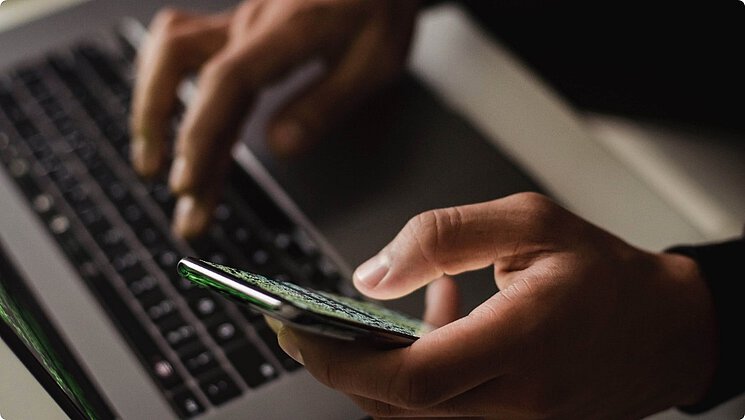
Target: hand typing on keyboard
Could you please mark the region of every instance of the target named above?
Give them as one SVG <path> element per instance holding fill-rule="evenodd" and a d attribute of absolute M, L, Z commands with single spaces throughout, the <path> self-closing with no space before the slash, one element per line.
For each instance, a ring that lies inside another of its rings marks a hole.
<path fill-rule="evenodd" d="M 245 2 L 234 10 L 216 15 L 197 15 L 171 10 L 162 11 L 153 21 L 150 36 L 140 55 L 132 111 L 132 163 L 141 175 L 152 176 L 166 165 L 172 117 L 178 107 L 177 90 L 182 79 L 191 73 L 198 72 L 198 93 L 188 105 L 177 135 L 174 158 L 170 168 L 169 185 L 179 197 L 174 213 L 174 231 L 183 236 L 194 237 L 204 231 L 211 219 L 230 160 L 230 151 L 240 125 L 260 89 L 278 79 L 303 62 L 319 57 L 327 61 L 327 73 L 282 109 L 269 125 L 269 144 L 278 154 L 289 155 L 298 152 L 315 142 L 354 105 L 399 74 L 403 68 L 418 2 L 380 1 L 375 2 L 298 0 L 282 1 L 251 0 Z"/>

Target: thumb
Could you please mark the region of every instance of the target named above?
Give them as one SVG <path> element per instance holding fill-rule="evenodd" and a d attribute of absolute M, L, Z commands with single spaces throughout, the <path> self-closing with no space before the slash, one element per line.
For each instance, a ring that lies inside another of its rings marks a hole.
<path fill-rule="evenodd" d="M 411 219 L 390 243 L 377 254 L 361 265 L 354 272 L 353 279 L 355 286 L 363 293 L 376 299 L 394 299 L 405 295 L 447 274 L 456 274 L 471 268 L 480 268 L 493 262 L 493 256 L 484 245 L 488 240 L 473 224 L 484 209 L 477 205 L 446 208 L 428 211 L 420 214 Z M 463 255 L 466 247 L 473 251 L 467 256 Z M 455 258 L 458 253 L 461 257 Z"/>
<path fill-rule="evenodd" d="M 394 299 L 408 294 L 445 274 L 452 275 L 493 265 L 500 272 L 514 270 L 517 263 L 523 269 L 541 254 L 553 238 L 546 226 L 556 226 L 554 218 L 561 213 L 558 206 L 542 195 L 531 193 L 520 193 L 489 202 L 427 211 L 411 219 L 393 240 L 375 256 L 358 267 L 353 276 L 354 285 L 363 293 L 375 299 Z"/>

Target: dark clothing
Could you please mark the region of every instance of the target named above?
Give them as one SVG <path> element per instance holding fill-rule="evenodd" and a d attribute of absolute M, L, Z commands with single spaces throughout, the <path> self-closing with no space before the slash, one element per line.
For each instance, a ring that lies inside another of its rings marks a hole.
<path fill-rule="evenodd" d="M 733 132 L 745 140 L 745 6 L 741 0 L 662 1 L 636 0 L 609 2 L 591 0 L 460 0 L 482 25 L 580 110 L 592 110 L 682 123 Z M 742 301 L 745 296 L 745 238 L 726 242 L 674 247 L 667 251 L 688 255 L 697 261 L 712 293 L 718 325 L 719 360 L 715 379 L 705 398 L 695 405 L 681 408 L 684 412 L 695 413 L 707 410 L 745 391 L 745 345 L 740 337 L 744 331 Z"/>
<path fill-rule="evenodd" d="M 706 396 L 699 402 L 691 406 L 681 408 L 684 412 L 697 413 L 705 411 L 745 391 L 745 340 L 742 340 L 743 328 L 743 308 L 742 301 L 745 294 L 745 238 L 733 241 L 693 246 L 672 247 L 669 251 L 690 256 L 697 261 L 712 294 L 718 327 L 718 365 L 713 382 Z"/>
<path fill-rule="evenodd" d="M 739 0 L 662 1 L 636 0 L 609 2 L 590 0 L 464 0 L 459 2 L 467 7 L 479 22 L 578 108 L 709 126 L 719 129 L 745 134 L 745 4 Z"/>

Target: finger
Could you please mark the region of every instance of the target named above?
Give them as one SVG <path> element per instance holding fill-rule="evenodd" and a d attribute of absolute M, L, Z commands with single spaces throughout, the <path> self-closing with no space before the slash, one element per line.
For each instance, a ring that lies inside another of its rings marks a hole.
<path fill-rule="evenodd" d="M 485 267 L 494 264 L 498 270 L 513 271 L 527 267 L 554 247 L 569 228 L 563 224 L 562 216 L 569 214 L 545 197 L 534 193 L 522 193 L 489 202 L 435 210 L 423 213 L 410 220 L 394 239 L 378 254 L 357 268 L 353 277 L 355 286 L 362 292 L 376 299 L 389 299 L 403 296 L 445 274 L 452 275 Z"/>
<path fill-rule="evenodd" d="M 283 323 L 275 318 L 266 315 L 262 315 L 266 323 L 275 334 L 278 334 L 280 330 L 283 326 Z"/>
<path fill-rule="evenodd" d="M 226 55 L 224 51 L 211 59 L 200 75 L 198 88 L 195 96 L 189 104 L 180 128 L 175 149 L 175 154 L 169 174 L 169 188 L 178 197 L 173 217 L 173 230 L 176 235 L 187 238 L 193 238 L 200 235 L 208 227 L 224 183 L 224 177 L 231 162 L 231 150 L 237 136 L 237 131 L 244 114 L 252 99 L 234 72 L 239 70 L 231 59 L 225 59 Z"/>
<path fill-rule="evenodd" d="M 303 151 L 319 141 L 352 110 L 376 91 L 399 75 L 404 65 L 404 54 L 398 54 L 394 51 L 381 50 L 385 44 L 381 44 L 380 35 L 376 31 L 364 31 L 349 46 L 346 53 L 332 64 L 328 73 L 318 81 L 312 84 L 290 100 L 288 104 L 275 115 L 269 125 L 268 136 L 269 145 L 275 153 L 281 156 L 293 155 Z"/>
<path fill-rule="evenodd" d="M 216 157 L 212 163 L 212 169 L 204 183 L 210 187 L 191 191 L 181 195 L 177 200 L 175 208 L 172 228 L 175 235 L 188 239 L 195 239 L 207 229 L 224 190 L 224 181 L 232 163 L 231 156 L 228 152 Z"/>
<path fill-rule="evenodd" d="M 478 388 L 434 406 L 420 409 L 412 409 L 402 408 L 372 399 L 351 395 L 347 396 L 364 411 L 376 419 L 423 418 L 432 419 L 436 418 L 461 419 L 483 419 L 486 414 L 490 418 L 508 418 L 515 420 L 520 418 L 513 413 L 506 413 L 509 417 L 498 417 L 497 408 L 493 404 L 489 405 L 483 401 L 473 401 L 477 396 L 480 400 L 484 398 L 483 391 Z M 486 401 L 493 402 L 491 395 L 486 395 Z"/>
<path fill-rule="evenodd" d="M 454 419 L 499 418 L 508 418 L 514 420 L 536 418 L 537 407 L 525 402 L 520 401 L 521 396 L 515 395 L 515 391 L 504 378 L 498 378 L 487 382 L 445 401 L 432 406 L 418 409 L 403 408 L 372 399 L 355 395 L 346 395 L 363 410 L 376 419 L 389 418 L 443 418 Z"/>
<path fill-rule="evenodd" d="M 444 276 L 428 284 L 425 296 L 425 310 L 423 320 L 427 323 L 435 327 L 440 327 L 454 321 L 460 317 L 460 297 L 457 285 L 453 279 L 448 276 Z"/>
<path fill-rule="evenodd" d="M 158 171 L 166 160 L 167 142 L 170 133 L 171 119 L 178 103 L 177 94 L 178 87 L 185 75 L 200 66 L 205 60 L 226 42 L 229 14 L 209 16 L 197 15 L 169 9 L 160 12 L 153 21 L 150 33 L 138 56 L 137 76 L 134 88 L 131 121 L 132 140 L 131 151 L 133 165 L 138 172 L 145 176 L 152 176 Z"/>
<path fill-rule="evenodd" d="M 383 402 L 400 408 L 415 409 L 430 407 L 447 400 L 513 369 L 521 349 L 519 345 L 524 325 L 530 325 L 524 320 L 531 315 L 509 301 L 495 296 L 490 308 L 459 319 L 425 335 L 408 347 L 383 351 L 371 348 L 360 343 L 339 341 L 325 338 L 288 328 L 279 337 L 282 348 L 295 359 L 301 361 L 309 372 L 321 382 L 339 391 Z"/>
<path fill-rule="evenodd" d="M 251 41 L 239 40 L 223 49 L 206 63 L 200 74 L 196 94 L 186 111 L 177 139 L 174 160 L 169 177 L 169 185 L 174 194 L 199 197 L 203 195 L 214 197 L 215 186 L 222 185 L 223 179 L 216 175 L 215 162 L 229 162 L 231 150 L 248 109 L 259 89 L 279 77 L 298 62 L 312 55 L 312 49 L 306 45 L 301 33 L 285 28 L 261 37 L 247 37 Z M 195 226 L 191 220 L 198 221 L 201 229 L 207 225 L 200 222 L 211 218 L 209 205 L 198 205 L 189 207 L 184 206 L 185 211 L 174 215 L 174 226 Z M 189 234 L 199 233 L 198 228 L 190 229 Z M 188 213 L 195 208 L 198 214 Z M 176 233 L 187 235 L 177 228 Z"/>

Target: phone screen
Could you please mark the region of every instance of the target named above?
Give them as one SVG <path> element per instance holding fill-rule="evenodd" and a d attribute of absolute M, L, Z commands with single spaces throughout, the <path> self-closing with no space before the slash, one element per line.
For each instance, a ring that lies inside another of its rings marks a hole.
<path fill-rule="evenodd" d="M 216 289 L 224 293 L 252 304 L 262 311 L 271 315 L 284 304 L 338 323 L 334 323 L 336 328 L 344 324 L 370 331 L 386 332 L 414 340 L 430 329 L 426 324 L 419 320 L 374 303 L 301 286 L 290 282 L 277 280 L 235 268 L 192 258 L 184 258 L 179 265 L 179 274 L 196 283 Z M 263 296 L 246 292 L 259 291 Z M 236 282 L 235 286 L 243 287 L 232 287 L 230 281 Z"/>

